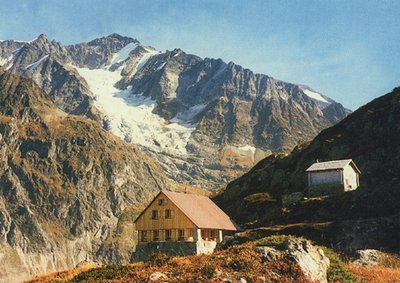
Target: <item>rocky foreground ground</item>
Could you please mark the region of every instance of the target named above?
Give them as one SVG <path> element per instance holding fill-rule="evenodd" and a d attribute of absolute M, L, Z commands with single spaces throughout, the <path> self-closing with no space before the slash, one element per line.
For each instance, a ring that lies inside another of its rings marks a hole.
<path fill-rule="evenodd" d="M 372 250 L 362 251 L 357 255 L 357 259 L 347 264 L 333 251 L 324 247 L 320 247 L 303 238 L 298 238 L 290 236 L 272 236 L 243 244 L 230 246 L 208 255 L 169 258 L 162 254 L 155 254 L 150 260 L 123 266 L 102 266 L 92 263 L 85 262 L 74 269 L 37 277 L 26 283 L 63 282 L 111 282 L 115 283 L 130 282 L 257 282 L 395 282 L 400 276 L 400 258 Z"/>

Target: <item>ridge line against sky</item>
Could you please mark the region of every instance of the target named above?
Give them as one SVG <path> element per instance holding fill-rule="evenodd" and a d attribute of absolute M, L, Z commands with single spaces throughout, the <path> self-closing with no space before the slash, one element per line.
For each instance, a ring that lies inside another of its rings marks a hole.
<path fill-rule="evenodd" d="M 49 38 L 67 44 L 85 42 L 114 32 L 136 38 L 144 44 L 153 46 L 159 50 L 180 48 L 186 52 L 204 57 L 221 58 L 226 62 L 232 61 L 256 72 L 266 74 L 278 79 L 294 83 L 305 84 L 354 110 L 374 98 L 390 91 L 395 87 L 400 85 L 400 67 L 400 43 L 400 1 L 235 1 L 231 0 L 167 1 L 156 0 L 124 1 L 99 0 L 81 1 L 58 1 L 42 0 L 10 1 L 0 0 L 0 39 L 30 40 L 42 33 L 47 34 Z"/>

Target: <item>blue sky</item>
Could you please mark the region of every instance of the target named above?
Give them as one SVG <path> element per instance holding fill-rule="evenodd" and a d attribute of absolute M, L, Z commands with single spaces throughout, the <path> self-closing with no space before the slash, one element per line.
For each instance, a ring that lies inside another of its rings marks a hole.
<path fill-rule="evenodd" d="M 263 73 L 285 81 L 306 84 L 340 102 L 353 110 L 372 99 L 385 93 L 400 85 L 400 1 L 313 1 L 309 0 L 299 1 L 246 1 L 222 0 L 138 1 L 98 0 L 38 1 L 34 0 L 18 1 L 0 0 L 0 39 L 12 39 L 29 40 L 43 33 L 56 40 L 66 44 L 88 41 L 94 38 L 115 32 L 136 38 L 143 43 L 153 46 L 160 50 L 170 50 L 178 47 L 189 53 L 205 57 L 221 58 L 226 61 L 232 61 L 256 72 Z"/>

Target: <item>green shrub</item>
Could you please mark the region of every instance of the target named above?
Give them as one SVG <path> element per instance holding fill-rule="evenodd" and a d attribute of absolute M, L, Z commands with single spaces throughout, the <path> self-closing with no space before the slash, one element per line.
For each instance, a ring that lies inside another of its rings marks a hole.
<path fill-rule="evenodd" d="M 256 273 L 260 271 L 261 267 L 261 261 L 258 253 L 248 244 L 243 244 L 245 245 L 231 247 L 227 250 L 225 252 L 226 255 L 222 264 L 225 267 L 237 272 L 238 271 L 242 271 L 248 273 Z"/>
<path fill-rule="evenodd" d="M 357 278 L 351 273 L 346 269 L 345 264 L 340 258 L 334 251 L 330 249 L 325 247 L 320 247 L 323 249 L 324 253 L 328 258 L 330 261 L 330 265 L 327 272 L 327 276 L 328 282 L 358 282 Z"/>
<path fill-rule="evenodd" d="M 164 265 L 168 264 L 171 258 L 167 255 L 163 253 L 158 252 L 151 255 L 151 257 L 145 262 L 146 266 L 160 267 Z"/>
<path fill-rule="evenodd" d="M 294 237 L 290 235 L 274 235 L 272 236 L 266 237 L 258 240 L 255 244 L 257 245 L 255 246 L 267 246 L 272 247 L 279 250 L 284 250 L 288 248 L 288 244 L 290 239 Z"/>
<path fill-rule="evenodd" d="M 210 263 L 206 263 L 200 270 L 201 274 L 205 277 L 209 279 L 214 277 L 214 276 L 216 272 L 216 268 Z"/>
<path fill-rule="evenodd" d="M 110 265 L 109 266 L 105 266 L 100 268 L 91 269 L 85 272 L 79 274 L 69 281 L 69 282 L 73 283 L 84 282 L 90 283 L 93 282 L 100 283 L 107 282 L 112 279 L 118 279 L 123 277 L 127 275 L 130 269 L 126 266 Z"/>

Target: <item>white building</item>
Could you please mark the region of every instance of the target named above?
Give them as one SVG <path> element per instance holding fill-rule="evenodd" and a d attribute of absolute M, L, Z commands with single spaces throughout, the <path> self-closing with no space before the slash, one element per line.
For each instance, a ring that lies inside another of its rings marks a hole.
<path fill-rule="evenodd" d="M 355 164 L 352 159 L 347 159 L 343 160 L 336 160 L 324 162 L 317 162 L 311 165 L 306 171 L 308 175 L 308 187 L 310 196 L 318 196 L 323 195 L 340 193 L 357 189 L 359 185 L 359 176 L 361 173 Z"/>

